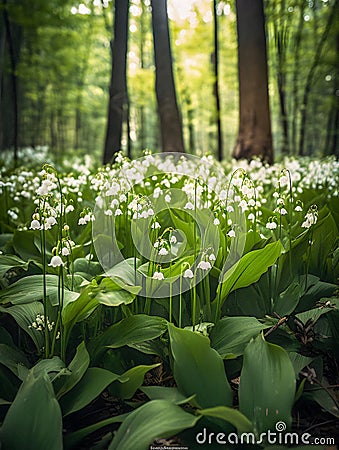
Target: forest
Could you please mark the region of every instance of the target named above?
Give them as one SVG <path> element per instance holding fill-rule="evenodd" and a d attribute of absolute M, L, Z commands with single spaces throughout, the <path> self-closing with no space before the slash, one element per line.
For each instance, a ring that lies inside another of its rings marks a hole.
<path fill-rule="evenodd" d="M 338 36 L 337 3 L 332 0 L 272 0 L 265 3 L 265 19 L 259 6 L 251 9 L 246 18 L 250 2 L 239 2 L 238 22 L 244 50 L 239 61 L 239 78 L 242 72 L 249 85 L 242 85 L 243 96 L 239 95 L 236 6 L 235 2 L 217 1 L 169 1 L 168 14 L 164 2 L 154 2 L 160 9 L 152 16 L 150 1 L 97 1 L 77 4 L 66 0 L 54 0 L 47 3 L 42 0 L 3 1 L 0 46 L 1 87 L 0 96 L 0 150 L 47 147 L 62 159 L 64 154 L 73 150 L 78 155 L 90 154 L 100 161 L 106 144 L 110 160 L 113 152 L 121 150 L 130 157 L 140 157 L 143 149 L 162 150 L 161 107 L 157 102 L 157 95 L 167 97 L 179 116 L 174 134 L 178 135 L 175 150 L 197 155 L 209 153 L 221 159 L 229 159 L 237 143 L 239 115 L 239 96 L 268 110 L 267 126 L 272 130 L 272 147 L 277 155 L 338 155 Z M 257 55 L 251 50 L 249 33 L 256 33 L 257 39 L 264 39 Z M 164 79 L 158 82 L 166 92 L 155 92 L 156 73 Z M 258 26 L 247 33 L 246 19 Z M 166 53 L 167 38 L 167 22 L 170 34 L 170 50 Z M 261 99 L 269 89 L 269 107 Z M 248 89 L 257 92 L 258 98 L 249 99 Z M 116 102 L 109 107 L 110 96 Z M 262 117 L 266 114 L 262 110 L 257 113 Z M 264 18 L 266 33 L 263 37 Z"/>
<path fill-rule="evenodd" d="M 339 1 L 329 0 L 0 0 L 0 450 L 195 450 L 200 449 L 337 450 L 339 442 L 339 159 L 338 135 L 339 109 Z"/>

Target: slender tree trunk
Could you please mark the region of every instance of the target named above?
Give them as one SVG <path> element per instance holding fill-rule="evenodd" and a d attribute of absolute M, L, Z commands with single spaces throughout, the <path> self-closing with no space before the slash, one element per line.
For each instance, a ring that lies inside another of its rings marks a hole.
<path fill-rule="evenodd" d="M 213 58 L 214 80 L 213 93 L 214 93 L 216 108 L 217 134 L 218 140 L 217 156 L 220 162 L 223 158 L 223 142 L 221 120 L 221 107 L 220 103 L 219 82 L 219 51 L 218 28 L 217 5 L 217 0 L 213 0 L 213 8 L 214 30 L 214 49 Z"/>
<path fill-rule="evenodd" d="M 307 110 L 309 99 L 310 94 L 312 87 L 314 77 L 320 58 L 320 57 L 328 35 L 337 13 L 339 4 L 336 1 L 333 6 L 330 14 L 324 31 L 318 43 L 316 50 L 306 81 L 302 100 L 302 104 L 300 126 L 299 148 L 298 152 L 300 156 L 304 156 L 304 150 L 306 131 L 307 114 Z"/>
<path fill-rule="evenodd" d="M 115 0 L 114 33 L 114 40 L 111 44 L 112 60 L 112 65 L 109 102 L 108 111 L 108 118 L 105 143 L 104 149 L 103 162 L 105 164 L 111 161 L 115 153 L 121 149 L 122 128 L 124 113 L 124 105 L 128 103 L 126 74 L 128 33 L 128 20 L 129 0 Z"/>
<path fill-rule="evenodd" d="M 277 55 L 277 76 L 278 92 L 280 112 L 280 120 L 283 134 L 282 153 L 287 155 L 289 152 L 289 137 L 288 116 L 286 104 L 286 53 L 288 37 L 288 28 L 284 21 L 280 26 L 276 20 L 273 23 L 274 36 Z M 286 8 L 286 4 L 285 0 L 282 0 L 280 4 L 280 14 L 282 16 Z"/>
<path fill-rule="evenodd" d="M 156 72 L 156 92 L 160 122 L 162 147 L 162 152 L 184 152 L 184 146 L 182 126 L 182 122 L 177 103 L 175 87 L 172 66 L 172 60 L 167 11 L 167 0 L 152 0 L 152 21 L 154 48 Z"/>
<path fill-rule="evenodd" d="M 299 95 L 298 82 L 300 71 L 300 57 L 301 41 L 304 24 L 305 22 L 304 17 L 304 13 L 306 5 L 306 1 L 302 0 L 299 9 L 299 19 L 298 26 L 295 38 L 294 49 L 295 56 L 294 61 L 294 66 L 292 86 L 292 95 L 291 118 L 291 137 L 292 153 L 296 153 L 298 144 L 297 145 L 299 106 Z"/>
<path fill-rule="evenodd" d="M 18 100 L 18 82 L 16 72 L 16 59 L 15 55 L 14 42 L 12 34 L 12 29 L 7 10 L 7 0 L 3 0 L 4 7 L 3 9 L 3 13 L 8 45 L 11 67 L 11 82 L 12 86 L 13 106 L 13 138 L 14 160 L 16 165 L 18 158 L 18 141 L 19 123 Z"/>
<path fill-rule="evenodd" d="M 267 57 L 265 30 L 265 20 L 262 0 L 236 0 L 237 18 L 238 46 L 239 96 L 240 100 L 239 117 L 239 128 L 237 141 L 232 155 L 238 159 L 242 158 L 251 159 L 257 156 L 272 164 L 273 160 L 273 150 L 268 91 L 268 80 Z"/>
<path fill-rule="evenodd" d="M 2 24 L 0 30 L 0 152 L 3 148 L 3 120 L 2 116 L 3 110 L 3 98 L 4 76 L 4 60 L 5 56 L 6 36 L 5 28 Z M 1 18 L 3 22 L 3 14 Z"/>

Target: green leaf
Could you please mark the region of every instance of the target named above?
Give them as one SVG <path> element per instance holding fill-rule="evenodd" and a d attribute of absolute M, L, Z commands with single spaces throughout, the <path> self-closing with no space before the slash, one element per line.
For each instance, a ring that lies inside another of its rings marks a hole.
<path fill-rule="evenodd" d="M 233 359 L 243 354 L 245 348 L 249 341 L 264 329 L 270 327 L 261 323 L 254 317 L 240 316 L 238 317 L 226 317 L 217 322 L 210 333 L 211 345 L 221 356 L 224 359 Z"/>
<path fill-rule="evenodd" d="M 0 302 L 2 303 L 23 304 L 32 302 L 43 299 L 43 275 L 32 275 L 20 279 L 0 292 Z M 58 276 L 54 275 L 46 275 L 46 287 L 47 297 L 52 305 L 53 306 L 58 305 Z M 75 300 L 80 294 L 64 289 L 64 299 L 65 303 Z"/>
<path fill-rule="evenodd" d="M 37 378 L 40 374 L 58 373 L 64 369 L 65 368 L 65 364 L 59 357 L 55 356 L 53 358 L 49 359 L 44 359 L 40 361 L 34 366 L 33 366 L 31 370 Z"/>
<path fill-rule="evenodd" d="M 40 351 L 44 344 L 44 336 L 42 331 L 39 331 L 32 327 L 32 323 L 35 321 L 38 314 L 42 315 L 44 312 L 42 303 L 36 301 L 26 304 L 22 304 L 16 305 L 6 308 L 0 306 L 0 312 L 6 313 L 11 315 L 17 323 L 32 339 L 38 351 Z"/>
<path fill-rule="evenodd" d="M 300 284 L 300 280 L 294 281 L 288 286 L 286 290 L 281 293 L 276 300 L 272 309 L 277 315 L 281 317 L 286 316 L 290 314 L 294 311 L 298 304 L 300 299 L 303 292 L 302 286 Z"/>
<path fill-rule="evenodd" d="M 314 358 L 307 357 L 300 354 L 296 352 L 289 352 L 288 354 L 294 369 L 296 378 L 297 378 L 300 372 L 303 368 L 311 363 L 314 359 Z"/>
<path fill-rule="evenodd" d="M 159 366 L 161 364 L 155 364 L 151 365 L 140 365 L 132 368 L 123 373 L 121 376 L 127 380 L 125 383 L 115 382 L 110 388 L 110 392 L 115 396 L 119 398 L 126 399 L 132 398 L 136 391 L 142 384 L 146 373 L 154 368 Z"/>
<path fill-rule="evenodd" d="M 253 427 L 251 421 L 239 411 L 233 408 L 222 406 L 218 406 L 216 407 L 210 408 L 202 410 L 198 410 L 198 413 L 204 416 L 218 418 L 230 423 L 237 428 L 238 433 L 244 433 L 252 431 Z"/>
<path fill-rule="evenodd" d="M 30 366 L 29 362 L 26 356 L 22 351 L 15 347 L 11 347 L 5 344 L 0 344 L 0 363 L 7 367 L 9 369 L 18 377 L 19 375 L 18 370 L 18 366 L 20 365 L 27 368 Z"/>
<path fill-rule="evenodd" d="M 173 371 L 175 380 L 180 391 L 186 396 L 191 396 L 196 394 L 196 399 L 195 403 L 199 406 L 205 408 L 222 405 L 225 406 L 231 406 L 232 402 L 232 392 L 226 377 L 222 358 L 216 351 L 210 347 L 210 342 L 208 338 L 198 333 L 188 330 L 179 329 L 170 324 L 168 326 L 171 350 L 173 358 Z"/>
<path fill-rule="evenodd" d="M 188 428 L 192 428 L 199 420 L 199 416 L 195 416 L 184 411 L 178 406 L 165 400 L 154 400 L 147 403 L 131 413 L 124 421 L 117 432 L 109 447 L 109 450 L 148 450 L 151 443 L 157 438 L 165 438 L 170 437 Z"/>
<path fill-rule="evenodd" d="M 28 261 L 29 259 L 33 259 L 41 262 L 41 254 L 37 246 L 35 245 L 34 240 L 35 232 L 32 230 L 15 230 L 13 238 L 13 247 L 16 253 L 24 260 Z"/>
<path fill-rule="evenodd" d="M 57 391 L 57 397 L 59 400 L 61 396 L 65 394 L 75 386 L 81 379 L 84 375 L 88 367 L 90 362 L 90 358 L 83 341 L 77 348 L 76 354 L 71 362 L 68 367 L 70 373 L 67 377 L 65 381 L 63 379 L 59 380 L 59 386 L 62 381 L 62 385 Z"/>
<path fill-rule="evenodd" d="M 274 430 L 275 424 L 279 421 L 284 421 L 289 429 L 291 422 L 291 410 L 294 402 L 296 381 L 293 366 L 285 350 L 278 346 L 265 341 L 262 334 L 248 344 L 245 351 L 243 366 L 240 378 L 239 395 L 239 410 L 251 420 L 257 433 L 264 432 L 268 430 Z"/>
<path fill-rule="evenodd" d="M 143 386 L 139 389 L 145 393 L 150 400 L 154 400 L 159 399 L 166 400 L 170 402 L 175 404 L 180 405 L 187 403 L 193 398 L 191 397 L 186 397 L 176 388 L 160 386 Z"/>
<path fill-rule="evenodd" d="M 16 268 L 21 268 L 25 270 L 29 269 L 28 268 L 29 262 L 24 261 L 20 258 L 14 255 L 0 255 L 0 278 L 2 278 L 5 274 L 5 273 L 11 269 Z"/>
<path fill-rule="evenodd" d="M 120 378 L 125 382 L 124 378 L 107 370 L 96 367 L 89 368 L 79 382 L 68 392 L 60 399 L 60 404 L 64 415 L 70 414 L 83 408 L 96 398 L 106 387 L 116 380 Z"/>
<path fill-rule="evenodd" d="M 64 446 L 65 450 L 72 449 L 76 449 L 78 444 L 86 437 L 92 433 L 108 425 L 116 423 L 123 422 L 130 413 L 126 413 L 121 415 L 115 416 L 101 421 L 89 426 L 76 431 L 72 433 L 67 433 L 64 438 Z"/>
<path fill-rule="evenodd" d="M 106 349 L 103 347 L 118 348 L 127 345 L 134 344 L 157 338 L 165 332 L 167 328 L 167 322 L 165 319 L 155 316 L 149 316 L 140 314 L 128 317 L 113 325 L 104 331 L 104 333 L 92 341 L 89 346 L 89 353 L 97 358 Z"/>
<path fill-rule="evenodd" d="M 312 389 L 307 391 L 305 390 L 302 397 L 308 400 L 311 400 L 317 403 L 325 410 L 334 416 L 339 419 L 339 411 L 338 402 L 335 397 L 333 390 L 320 388 L 316 387 L 318 388 Z M 332 396 L 331 394 L 332 391 Z"/>
<path fill-rule="evenodd" d="M 246 254 L 235 264 L 227 271 L 223 277 L 222 283 L 218 287 L 216 299 L 218 299 L 220 288 L 221 290 L 221 306 L 228 294 L 237 289 L 249 286 L 259 280 L 260 277 L 267 271 L 269 267 L 273 265 L 282 253 L 284 249 L 280 241 L 267 244 L 263 249 L 252 251 Z"/>
<path fill-rule="evenodd" d="M 129 258 L 111 267 L 113 268 L 106 272 L 113 281 L 119 286 L 123 289 L 133 294 L 138 294 L 141 288 L 141 281 L 140 274 L 134 270 L 134 267 L 138 268 L 142 262 L 137 258 L 135 262 L 133 258 Z"/>
<path fill-rule="evenodd" d="M 46 373 L 36 378 L 32 371 L 27 378 L 22 384 L 4 420 L 0 433 L 0 440 L 4 449 L 7 448 L 13 450 L 33 450 L 42 449 L 61 450 L 63 446 L 62 443 L 62 417 L 60 407 L 55 397 L 52 385 Z"/>
<path fill-rule="evenodd" d="M 109 278 L 104 278 L 101 282 L 99 287 L 101 291 L 96 295 L 96 299 L 102 304 L 109 306 L 118 306 L 122 304 L 128 304 L 132 303 L 136 296 L 137 295 L 123 289 L 117 284 Z"/>
<path fill-rule="evenodd" d="M 64 332 L 62 336 L 64 340 L 64 347 L 66 348 L 72 330 L 75 324 L 87 318 L 99 305 L 98 300 L 90 297 L 89 293 L 92 286 L 88 285 L 76 300 L 65 305 L 62 311 L 62 321 L 64 328 Z"/>

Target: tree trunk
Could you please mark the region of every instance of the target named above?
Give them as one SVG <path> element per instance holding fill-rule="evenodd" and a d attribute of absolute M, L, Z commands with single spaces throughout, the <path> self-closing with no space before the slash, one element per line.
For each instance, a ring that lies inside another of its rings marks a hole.
<path fill-rule="evenodd" d="M 337 13 L 339 3 L 334 3 L 332 10 L 330 14 L 324 31 L 318 43 L 312 64 L 307 77 L 304 89 L 303 97 L 302 102 L 300 127 L 299 148 L 298 152 L 300 156 L 304 156 L 304 150 L 306 130 L 307 114 L 307 109 L 308 105 L 309 97 L 311 90 L 316 69 L 319 63 L 320 57 L 328 35 Z"/>
<path fill-rule="evenodd" d="M 275 41 L 277 64 L 277 79 L 280 114 L 280 121 L 283 134 L 282 151 L 283 154 L 289 154 L 289 129 L 288 116 L 286 103 L 286 72 L 287 68 L 286 59 L 286 53 L 288 42 L 288 36 L 289 30 L 284 18 L 279 26 L 278 20 L 274 20 L 273 27 Z M 286 8 L 285 0 L 282 0 L 280 4 L 280 14 L 282 18 Z"/>
<path fill-rule="evenodd" d="M 297 142 L 298 120 L 299 106 L 298 83 L 298 79 L 300 72 L 300 56 L 301 40 L 304 24 L 305 22 L 304 17 L 304 13 L 306 5 L 306 1 L 302 1 L 299 7 L 299 19 L 298 26 L 295 38 L 294 49 L 295 54 L 294 63 L 293 79 L 292 84 L 293 88 L 292 91 L 291 124 L 292 132 L 291 137 L 292 153 L 297 153 Z"/>
<path fill-rule="evenodd" d="M 18 143 L 19 123 L 18 100 L 18 82 L 16 72 L 16 58 L 15 53 L 14 42 L 12 34 L 12 27 L 9 18 L 7 10 L 7 0 L 3 0 L 4 5 L 3 14 L 9 52 L 11 67 L 11 79 L 13 110 L 13 138 L 14 160 L 15 164 L 17 163 L 18 155 Z"/>
<path fill-rule="evenodd" d="M 223 140 L 222 136 L 221 115 L 220 97 L 219 90 L 219 50 L 218 31 L 217 8 L 217 0 L 213 0 L 213 8 L 214 30 L 214 49 L 213 58 L 214 80 L 213 93 L 215 98 L 216 112 L 217 132 L 218 142 L 217 153 L 218 159 L 220 162 L 223 158 Z"/>
<path fill-rule="evenodd" d="M 110 88 L 110 93 L 108 111 L 108 118 L 103 159 L 103 163 L 106 164 L 111 161 L 115 153 L 121 149 L 121 144 L 122 128 L 124 113 L 124 108 L 128 101 L 127 96 L 126 64 L 127 56 L 128 26 L 128 18 L 129 2 L 126 0 L 115 0 L 114 33 L 114 40 L 111 44 L 112 58 L 112 66 Z"/>
<path fill-rule="evenodd" d="M 233 155 L 236 159 L 245 158 L 250 160 L 254 157 L 259 157 L 270 163 L 273 163 L 273 150 L 268 92 L 268 80 L 267 57 L 265 30 L 265 20 L 262 0 L 236 0 L 237 18 L 238 50 L 239 96 L 240 101 L 239 114 L 239 128 L 237 140 Z"/>
<path fill-rule="evenodd" d="M 175 87 L 172 66 L 172 59 L 170 43 L 167 9 L 167 0 L 151 0 L 152 10 L 152 21 L 154 48 L 156 72 L 156 93 L 160 122 L 162 149 L 163 152 L 184 152 L 184 146 L 181 117 L 177 103 Z"/>

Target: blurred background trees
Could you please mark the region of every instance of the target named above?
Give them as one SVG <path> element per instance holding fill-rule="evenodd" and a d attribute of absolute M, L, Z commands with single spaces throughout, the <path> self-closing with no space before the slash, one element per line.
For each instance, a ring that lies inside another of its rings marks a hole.
<path fill-rule="evenodd" d="M 125 48 L 119 44 L 120 54 L 126 54 L 126 71 L 123 66 L 124 59 L 111 58 L 111 41 L 114 49 L 114 22 L 120 0 L 20 0 L 0 0 L 0 150 L 46 146 L 61 159 L 73 149 L 80 155 L 88 153 L 102 160 L 104 145 L 110 153 L 107 162 L 118 147 L 133 157 L 139 156 L 145 147 L 157 152 L 164 148 L 163 136 L 166 130 L 176 141 L 175 148 L 194 154 L 209 153 L 229 159 L 236 145 L 239 123 L 238 41 L 235 2 L 216 0 L 168 0 L 167 9 L 172 61 L 170 65 L 176 90 L 171 88 L 170 98 L 177 106 L 179 121 L 176 131 L 171 131 L 166 122 L 173 125 L 173 116 L 163 123 L 159 120 L 156 88 L 156 59 L 158 68 L 168 59 L 162 49 L 155 59 L 154 45 L 164 46 L 161 33 L 153 41 L 153 29 L 162 26 L 159 15 L 154 15 L 152 28 L 152 6 L 150 0 L 130 0 Z M 264 7 L 267 53 L 269 96 L 274 155 L 292 154 L 309 155 L 338 154 L 339 89 L 338 84 L 338 48 L 339 37 L 338 4 L 335 0 L 264 0 Z M 114 89 L 120 89 L 117 82 L 111 81 L 114 59 L 121 74 L 127 74 L 121 109 L 122 125 L 114 118 L 114 145 L 107 141 L 109 101 Z M 249 81 L 255 72 L 254 60 L 245 64 L 245 77 Z M 161 82 L 158 88 L 169 88 L 168 82 Z M 257 25 L 261 19 L 259 13 L 255 19 Z M 238 0 L 239 7 L 246 0 Z M 251 89 L 261 89 L 261 84 Z"/>

